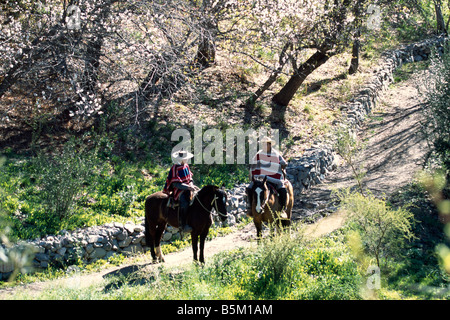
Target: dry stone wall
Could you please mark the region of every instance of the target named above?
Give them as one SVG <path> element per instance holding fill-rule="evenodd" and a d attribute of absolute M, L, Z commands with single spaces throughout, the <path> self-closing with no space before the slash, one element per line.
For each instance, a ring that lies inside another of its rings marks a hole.
<path fill-rule="evenodd" d="M 116 254 L 129 254 L 142 252 L 145 246 L 144 225 L 144 218 L 136 224 L 132 222 L 123 223 L 111 223 L 100 226 L 77 230 L 70 232 L 64 231 L 57 235 L 20 243 L 11 249 L 3 247 L 8 257 L 8 251 L 20 249 L 26 246 L 32 248 L 34 252 L 33 267 L 37 269 L 47 268 L 50 264 L 71 264 L 80 259 L 87 263 L 110 257 Z M 448 39 L 441 36 L 405 46 L 398 49 L 385 52 L 380 60 L 380 64 L 370 82 L 351 100 L 339 108 L 346 114 L 341 123 L 336 125 L 345 126 L 351 130 L 356 130 L 365 118 L 375 107 L 379 94 L 394 81 L 393 76 L 394 71 L 405 63 L 421 61 L 428 59 L 432 53 L 434 47 L 438 54 L 442 54 L 444 45 Z M 296 197 L 313 185 L 321 183 L 329 171 L 335 170 L 336 166 L 332 145 L 332 137 L 326 141 L 318 142 L 300 156 L 291 160 L 287 168 L 287 176 L 294 186 L 294 193 Z M 241 184 L 228 191 L 228 199 L 227 210 L 229 215 L 228 224 L 233 225 L 241 221 L 245 216 L 246 207 L 245 184 Z M 0 261 L 0 280 L 7 280 L 14 268 L 14 262 L 4 262 Z M 178 229 L 169 226 L 163 236 L 163 242 L 169 242 L 180 237 Z M 215 216 L 215 221 L 219 224 L 219 219 Z"/>

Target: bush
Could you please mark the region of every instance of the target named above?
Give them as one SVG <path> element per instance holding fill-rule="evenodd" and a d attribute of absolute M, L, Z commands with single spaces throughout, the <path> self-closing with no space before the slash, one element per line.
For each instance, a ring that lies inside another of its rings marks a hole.
<path fill-rule="evenodd" d="M 361 240 L 364 248 L 367 253 L 376 259 L 376 264 L 380 267 L 381 260 L 398 252 L 405 242 L 413 238 L 412 228 L 414 221 L 414 215 L 404 208 L 393 209 L 388 206 L 385 201 L 376 198 L 372 195 L 365 196 L 357 192 L 351 193 L 348 189 L 337 194 L 341 203 L 341 208 L 347 211 L 349 218 L 349 222 L 360 234 Z"/>
<path fill-rule="evenodd" d="M 425 122 L 423 126 L 424 131 L 428 139 L 442 162 L 443 166 L 447 171 L 447 178 L 449 178 L 450 166 L 450 43 L 445 46 L 444 54 L 440 57 L 436 52 L 432 55 L 429 76 L 423 78 L 423 87 L 426 88 L 424 93 L 426 104 L 424 111 Z"/>
<path fill-rule="evenodd" d="M 256 251 L 242 248 L 233 251 L 221 253 L 214 257 L 212 264 L 202 270 L 202 279 L 218 283 L 233 290 L 234 297 L 240 299 L 359 299 L 359 288 L 362 281 L 355 263 L 345 247 L 331 240 L 325 243 L 314 242 L 306 244 L 301 237 L 296 236 L 292 237 L 287 233 L 272 239 L 266 239 L 259 245 Z"/>
<path fill-rule="evenodd" d="M 83 185 L 87 184 L 90 177 L 93 172 L 95 157 L 84 149 L 76 144 L 74 140 L 71 140 L 64 145 L 61 153 L 48 156 L 44 153 L 40 153 L 35 160 L 36 173 L 39 177 L 39 183 L 41 190 L 40 195 L 48 215 L 53 222 L 61 221 L 68 217 L 72 214 L 72 207 L 76 197 L 82 189 Z"/>

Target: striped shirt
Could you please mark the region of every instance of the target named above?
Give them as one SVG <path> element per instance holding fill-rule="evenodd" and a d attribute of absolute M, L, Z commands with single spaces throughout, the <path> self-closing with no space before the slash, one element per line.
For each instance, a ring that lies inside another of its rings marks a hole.
<path fill-rule="evenodd" d="M 272 149 L 271 153 L 268 153 L 261 151 L 258 152 L 253 159 L 253 164 L 251 172 L 253 176 L 267 176 L 279 180 L 283 180 L 282 166 L 286 166 L 287 164 L 286 160 L 282 157 L 280 153 Z"/>

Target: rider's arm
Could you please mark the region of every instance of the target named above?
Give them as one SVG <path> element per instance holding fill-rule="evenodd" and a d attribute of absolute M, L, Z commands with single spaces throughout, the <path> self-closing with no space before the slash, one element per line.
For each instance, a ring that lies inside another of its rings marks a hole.
<path fill-rule="evenodd" d="M 187 184 L 179 182 L 173 182 L 173 186 L 178 189 L 181 190 L 191 190 L 192 192 L 193 188 L 193 187 Z"/>

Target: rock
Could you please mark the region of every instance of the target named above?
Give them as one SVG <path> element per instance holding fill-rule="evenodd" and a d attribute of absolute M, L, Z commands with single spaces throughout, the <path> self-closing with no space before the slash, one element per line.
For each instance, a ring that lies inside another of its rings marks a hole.
<path fill-rule="evenodd" d="M 63 247 L 58 250 L 57 251 L 58 254 L 62 256 L 64 256 L 67 250 L 67 248 Z"/>
<path fill-rule="evenodd" d="M 172 233 L 166 231 L 163 235 L 162 240 L 163 241 L 169 241 L 172 237 Z"/>
<path fill-rule="evenodd" d="M 89 243 L 91 244 L 88 244 L 85 248 L 86 252 L 88 253 L 86 254 L 90 254 L 94 251 L 94 247 L 93 244 Z"/>
<path fill-rule="evenodd" d="M 102 248 L 95 248 L 91 253 L 89 256 L 89 258 L 94 259 L 100 259 L 106 256 L 106 250 Z"/>
<path fill-rule="evenodd" d="M 140 232 L 142 233 L 140 233 L 135 236 L 133 236 L 131 243 L 131 244 L 135 244 L 139 243 L 143 240 L 145 236 L 144 233 Z"/>
<path fill-rule="evenodd" d="M 38 253 L 35 255 L 35 259 L 42 262 L 43 261 L 49 261 L 49 259 L 50 259 L 48 254 L 42 253 Z"/>
<path fill-rule="evenodd" d="M 128 223 L 126 224 L 125 224 L 124 228 L 127 230 L 128 234 L 132 234 L 134 232 L 135 226 L 136 225 Z"/>
<path fill-rule="evenodd" d="M 134 244 L 125 248 L 124 248 L 123 252 L 126 253 L 136 253 L 143 252 L 143 248 L 141 244 Z"/>
<path fill-rule="evenodd" d="M 132 238 L 130 237 L 126 237 L 125 239 L 119 242 L 119 247 L 122 248 L 126 247 L 131 244 Z"/>
<path fill-rule="evenodd" d="M 116 236 L 117 240 L 121 241 L 126 240 L 124 239 L 128 236 L 127 231 L 123 230 L 121 230 Z"/>

